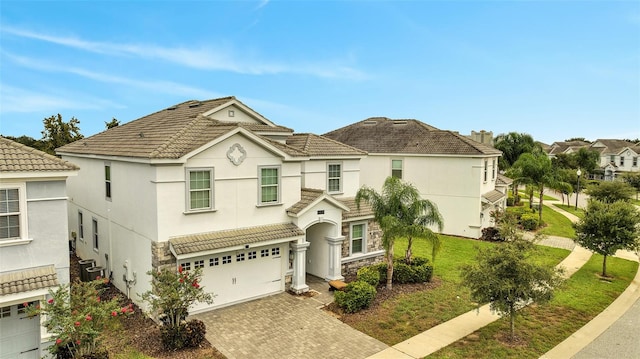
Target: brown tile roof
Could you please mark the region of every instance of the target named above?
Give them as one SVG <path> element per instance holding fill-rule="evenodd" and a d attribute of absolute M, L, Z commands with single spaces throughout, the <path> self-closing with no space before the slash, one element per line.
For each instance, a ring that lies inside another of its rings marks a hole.
<path fill-rule="evenodd" d="M 366 217 L 373 217 L 374 213 L 372 208 L 367 202 L 361 201 L 359 210 L 357 206 L 354 198 L 340 198 L 338 200 L 348 207 L 351 210 L 348 212 L 343 212 L 343 220 L 347 220 L 355 218 Z"/>
<path fill-rule="evenodd" d="M 176 159 L 236 128 L 241 127 L 257 133 L 264 132 L 279 132 L 286 134 L 293 131 L 285 127 L 246 123 L 222 122 L 201 115 L 202 114 L 232 101 L 237 101 L 234 96 L 204 101 L 187 101 L 108 130 L 90 137 L 85 138 L 57 149 L 58 153 L 68 153 L 102 155 L 162 159 Z"/>
<path fill-rule="evenodd" d="M 513 183 L 513 179 L 501 174 L 497 174 L 496 183 L 499 185 L 510 185 Z"/>
<path fill-rule="evenodd" d="M 229 230 L 189 235 L 170 239 L 170 243 L 177 255 L 194 253 L 225 248 L 234 246 L 295 237 L 304 235 L 303 231 L 295 225 L 291 223 L 269 225 L 246 228 Z"/>
<path fill-rule="evenodd" d="M 559 153 L 563 153 L 570 148 L 576 151 L 582 147 L 588 147 L 591 143 L 584 141 L 560 141 L 558 142 L 554 142 L 548 149 L 548 154 L 555 155 Z"/>
<path fill-rule="evenodd" d="M 70 162 L 62 160 L 56 157 L 35 149 L 2 137 L 0 137 L 0 172 L 39 172 L 62 171 L 74 171 L 80 169 L 76 165 Z"/>
<path fill-rule="evenodd" d="M 300 133 L 288 137 L 286 141 L 287 145 L 294 147 L 309 154 L 311 156 L 341 156 L 345 155 L 352 156 L 362 156 L 366 155 L 366 152 L 336 141 L 329 138 L 313 134 L 305 133 Z"/>
<path fill-rule="evenodd" d="M 502 199 L 505 197 L 505 194 L 501 192 L 496 190 L 492 190 L 492 191 L 486 193 L 482 195 L 483 200 L 485 200 L 492 204 L 493 204 Z"/>
<path fill-rule="evenodd" d="M 50 266 L 25 269 L 20 271 L 0 273 L 0 295 L 7 295 L 54 287 L 59 284 L 54 266 L 50 264 Z"/>
<path fill-rule="evenodd" d="M 628 148 L 632 149 L 635 153 L 640 153 L 640 144 L 635 143 L 624 140 L 612 139 L 598 139 L 588 148 L 596 151 L 604 155 L 609 154 L 617 154 L 621 152 L 624 148 Z M 598 144 L 604 145 L 604 147 L 600 146 L 595 146 Z"/>
<path fill-rule="evenodd" d="M 417 120 L 410 119 L 406 120 L 394 120 L 378 117 L 364 120 L 325 134 L 324 136 L 370 153 L 388 153 L 462 155 L 500 155 L 500 151 L 490 146 L 472 140 L 455 132 L 440 130 Z"/>
<path fill-rule="evenodd" d="M 318 198 L 323 195 L 324 191 L 319 189 L 302 188 L 301 193 L 301 200 L 286 210 L 286 213 L 297 214 L 301 211 L 306 208 L 314 201 Z"/>

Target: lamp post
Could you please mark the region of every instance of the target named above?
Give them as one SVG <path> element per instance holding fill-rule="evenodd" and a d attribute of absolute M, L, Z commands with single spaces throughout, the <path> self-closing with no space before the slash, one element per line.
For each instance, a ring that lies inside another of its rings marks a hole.
<path fill-rule="evenodd" d="M 577 175 L 577 184 L 576 197 L 576 201 L 575 208 L 577 211 L 578 207 L 578 197 L 580 189 L 580 177 L 582 173 L 580 169 L 578 169 L 576 173 Z"/>

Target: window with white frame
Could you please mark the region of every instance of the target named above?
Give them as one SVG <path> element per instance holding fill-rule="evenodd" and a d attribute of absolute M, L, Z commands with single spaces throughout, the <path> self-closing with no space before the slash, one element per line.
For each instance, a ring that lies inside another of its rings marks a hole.
<path fill-rule="evenodd" d="M 93 218 L 92 221 L 92 230 L 93 242 L 93 246 L 94 250 L 98 250 L 99 248 L 99 240 L 98 223 L 97 219 Z"/>
<path fill-rule="evenodd" d="M 78 238 L 82 241 L 84 241 L 84 224 L 83 215 L 82 211 L 78 211 Z"/>
<path fill-rule="evenodd" d="M 105 196 L 107 199 L 111 199 L 111 165 L 106 163 L 104 167 L 105 171 Z"/>
<path fill-rule="evenodd" d="M 484 172 L 483 179 L 485 183 L 487 181 L 488 167 L 488 160 L 484 160 Z"/>
<path fill-rule="evenodd" d="M 495 180 L 496 176 L 497 167 L 496 164 L 496 159 L 493 159 L 492 162 L 492 180 Z"/>
<path fill-rule="evenodd" d="M 213 208 L 213 168 L 207 168 L 205 169 L 187 169 L 187 176 L 188 178 L 187 185 L 188 198 L 187 211 L 196 211 L 209 210 Z"/>
<path fill-rule="evenodd" d="M 620 166 L 624 166 L 624 156 L 620 156 Z"/>
<path fill-rule="evenodd" d="M 633 167 L 637 167 L 638 161 L 638 157 L 633 157 L 632 160 L 632 165 Z"/>
<path fill-rule="evenodd" d="M 328 182 L 327 187 L 327 191 L 330 193 L 342 192 L 342 168 L 341 164 L 330 163 L 328 164 L 327 173 Z"/>
<path fill-rule="evenodd" d="M 20 238 L 21 234 L 21 230 L 20 226 L 21 222 L 20 203 L 20 196 L 18 188 L 5 188 L 0 190 L 0 240 L 5 239 L 11 239 Z"/>
<path fill-rule="evenodd" d="M 280 174 L 279 167 L 259 167 L 259 204 L 263 204 L 280 203 Z"/>
<path fill-rule="evenodd" d="M 615 155 L 611 155 L 610 158 L 610 162 L 616 163 L 615 162 Z"/>
<path fill-rule="evenodd" d="M 397 178 L 402 179 L 403 173 L 403 161 L 398 159 L 393 159 L 391 162 L 391 174 L 392 176 Z"/>
<path fill-rule="evenodd" d="M 350 241 L 351 243 L 350 248 L 351 254 L 364 253 L 366 252 L 366 224 L 362 223 L 358 224 L 352 224 L 350 234 Z"/>

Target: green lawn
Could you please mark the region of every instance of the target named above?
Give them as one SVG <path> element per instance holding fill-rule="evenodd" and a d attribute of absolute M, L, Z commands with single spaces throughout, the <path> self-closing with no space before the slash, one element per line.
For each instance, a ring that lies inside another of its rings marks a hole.
<path fill-rule="evenodd" d="M 568 212 L 580 218 L 583 218 L 584 216 L 585 211 L 581 208 L 575 209 L 575 206 L 571 205 L 565 205 L 555 204 L 555 206 Z"/>
<path fill-rule="evenodd" d="M 550 303 L 540 306 L 531 306 L 522 310 L 516 322 L 515 329 L 519 340 L 515 343 L 505 342 L 509 329 L 509 321 L 501 319 L 483 328 L 427 357 L 429 358 L 538 358 L 568 337 L 601 312 L 622 293 L 634 277 L 639 263 L 616 258 L 608 258 L 608 270 L 613 279 L 603 280 L 597 275 L 601 272 L 602 256 L 594 255 L 578 272 L 571 277 Z"/>
<path fill-rule="evenodd" d="M 543 215 L 542 217 L 546 227 L 541 230 L 541 234 L 557 236 L 568 238 L 575 238 L 575 230 L 573 229 L 571 221 L 566 217 L 560 213 L 554 210 L 548 206 L 544 205 L 542 213 Z"/>
<path fill-rule="evenodd" d="M 429 290 L 400 295 L 387 301 L 377 309 L 375 313 L 364 316 L 355 316 L 348 321 L 349 325 L 389 345 L 394 345 L 430 328 L 476 308 L 476 304 L 471 301 L 469 291 L 460 284 L 460 265 L 471 263 L 474 259 L 478 248 L 493 246 L 499 244 L 446 236 L 441 236 L 442 248 L 436 259 L 434 269 L 434 282 L 440 283 L 438 287 Z M 536 257 L 538 261 L 552 265 L 557 264 L 568 255 L 569 251 L 560 249 L 539 246 L 540 250 Z M 426 256 L 430 258 L 431 249 L 428 244 L 419 241 L 414 243 L 413 254 L 419 256 Z M 395 256 L 402 256 L 406 247 L 406 240 L 398 240 L 395 244 Z"/>

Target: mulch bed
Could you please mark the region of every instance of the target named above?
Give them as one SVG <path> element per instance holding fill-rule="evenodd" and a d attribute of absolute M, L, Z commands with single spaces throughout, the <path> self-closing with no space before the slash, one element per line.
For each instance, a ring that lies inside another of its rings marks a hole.
<path fill-rule="evenodd" d="M 155 322 L 144 314 L 137 305 L 136 305 L 114 286 L 109 282 L 103 295 L 104 299 L 109 299 L 115 297 L 120 297 L 122 306 L 133 304 L 134 311 L 131 315 L 123 317 L 121 321 L 122 328 L 118 329 L 117 333 L 111 333 L 102 339 L 104 345 L 110 353 L 115 354 L 120 352 L 124 352 L 126 348 L 133 348 L 142 353 L 153 358 L 164 359 L 189 359 L 193 358 L 226 359 L 226 357 L 212 346 L 206 339 L 199 348 L 192 348 L 175 351 L 168 351 L 164 350 L 160 338 L 160 328 Z M 70 259 L 70 276 L 72 282 L 79 280 L 80 269 L 78 262 L 79 258 L 75 254 L 71 254 Z"/>

